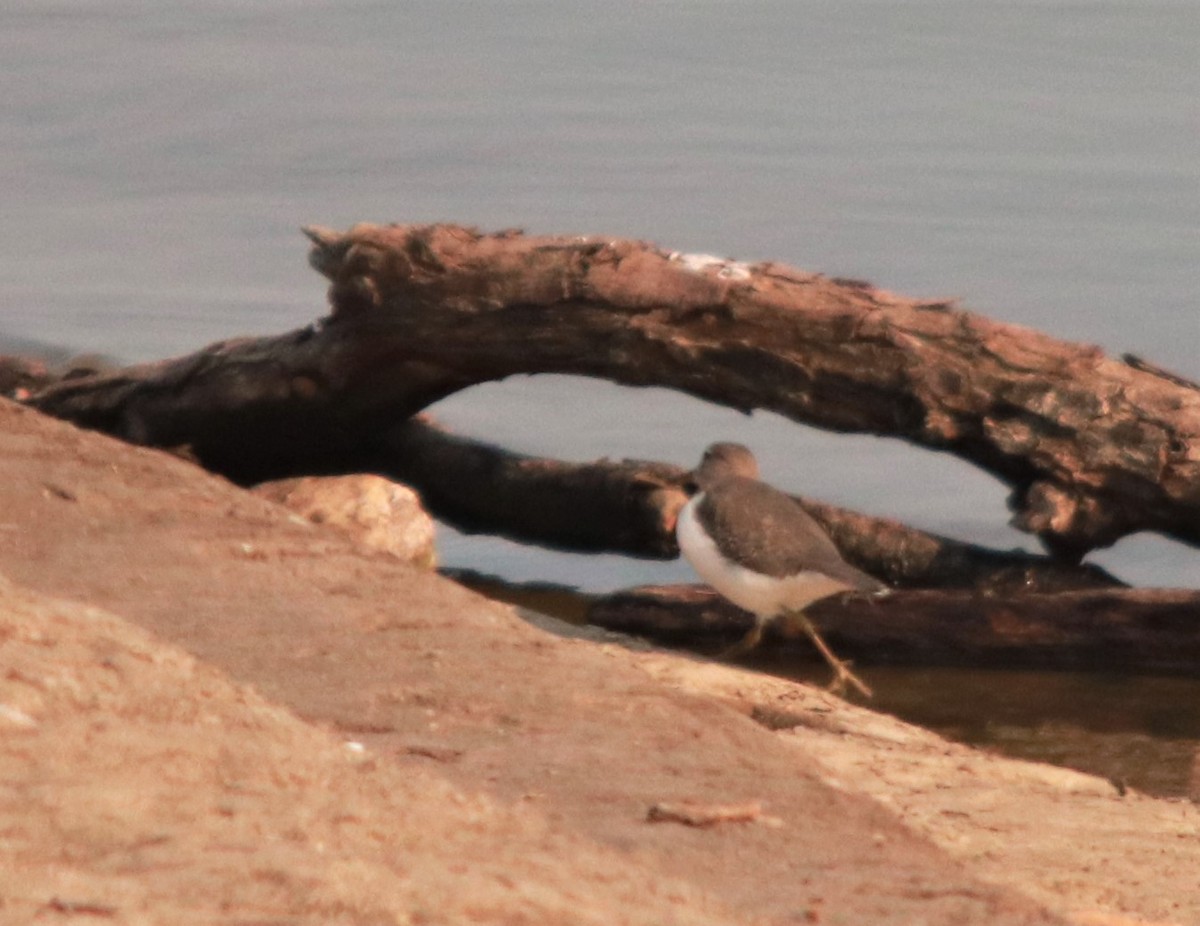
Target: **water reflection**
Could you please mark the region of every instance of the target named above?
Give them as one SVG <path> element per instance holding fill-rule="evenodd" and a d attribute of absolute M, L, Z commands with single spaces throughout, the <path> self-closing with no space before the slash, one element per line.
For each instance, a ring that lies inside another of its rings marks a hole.
<path fill-rule="evenodd" d="M 1200 741 L 1200 680 L 1087 673 L 945 669 L 909 669 L 891 667 L 861 670 L 877 695 L 870 706 L 936 731 L 949 738 L 1016 757 L 1053 763 L 1092 773 L 1155 795 L 1200 797 L 1196 765 Z"/>

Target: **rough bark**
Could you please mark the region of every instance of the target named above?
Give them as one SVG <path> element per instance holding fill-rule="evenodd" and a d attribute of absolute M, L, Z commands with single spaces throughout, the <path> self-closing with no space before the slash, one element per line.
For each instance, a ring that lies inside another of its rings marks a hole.
<path fill-rule="evenodd" d="M 673 559 L 680 554 L 673 535 L 674 518 L 687 499 L 682 485 L 687 473 L 677 466 L 649 461 L 598 461 L 594 463 L 575 463 L 518 455 L 489 444 L 452 435 L 425 416 L 418 416 L 384 434 L 384 448 L 377 469 L 417 489 L 428 508 L 438 517 L 467 532 L 487 532 L 558 549 L 613 552 L 651 559 Z"/>
<path fill-rule="evenodd" d="M 879 600 L 850 595 L 821 600 L 805 612 L 837 654 L 863 664 L 916 664 L 1015 668 L 1024 667 L 1194 675 L 1200 666 L 1200 591 L 1123 589 L 1035 594 L 982 595 L 971 591 L 899 591 Z M 588 610 L 588 622 L 616 631 L 646 636 L 658 641 L 716 652 L 745 633 L 753 618 L 699 585 L 639 588 L 597 599 Z M 814 653 L 801 632 L 782 623 L 769 628 L 764 650 L 783 648 L 790 653 Z"/>
<path fill-rule="evenodd" d="M 450 434 L 425 416 L 419 416 L 390 431 L 384 438 L 386 449 L 376 468 L 419 489 L 427 506 L 439 517 L 468 532 L 498 533 L 519 540 L 564 549 L 614 552 L 649 558 L 673 559 L 680 554 L 674 535 L 674 522 L 687 497 L 683 488 L 691 473 L 684 468 L 659 462 L 631 460 L 572 463 L 520 455 L 480 442 Z M 1048 557 L 1014 551 L 997 551 L 922 532 L 888 519 L 876 518 L 801 496 L 792 496 L 828 530 L 844 556 L 855 565 L 899 587 L 972 588 L 978 591 L 1041 591 L 1120 586 L 1120 582 L 1097 566 L 1063 563 Z"/>
<path fill-rule="evenodd" d="M 762 407 L 819 427 L 894 436 L 960 456 L 1010 484 L 1016 525 L 1041 537 L 1058 556 L 1069 560 L 1137 531 L 1148 529 L 1200 544 L 1200 389 L 1149 365 L 1110 358 L 1097 348 L 1060 341 L 1027 329 L 999 324 L 944 304 L 905 299 L 854 281 L 834 280 L 768 262 L 752 265 L 667 253 L 644 243 L 614 239 L 529 237 L 510 232 L 486 236 L 458 226 L 360 226 L 343 234 L 313 228 L 311 263 L 332 280 L 328 322 L 279 338 L 227 342 L 179 361 L 54 385 L 33 398 L 34 404 L 53 414 L 148 444 L 187 445 L 204 464 L 243 481 L 340 468 L 345 455 L 369 451 L 374 434 L 460 388 L 518 373 L 571 372 L 637 385 L 662 385 L 745 410 Z"/>

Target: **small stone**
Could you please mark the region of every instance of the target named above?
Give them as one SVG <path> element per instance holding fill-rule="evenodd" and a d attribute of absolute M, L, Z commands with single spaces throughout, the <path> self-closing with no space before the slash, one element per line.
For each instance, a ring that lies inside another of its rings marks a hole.
<path fill-rule="evenodd" d="M 370 548 L 385 552 L 418 566 L 430 568 L 436 565 L 434 521 L 422 507 L 418 494 L 410 488 L 375 475 L 364 474 L 332 477 L 304 477 L 268 482 L 256 486 L 253 491 L 260 496 L 284 505 L 315 523 L 329 524 L 343 531 Z"/>

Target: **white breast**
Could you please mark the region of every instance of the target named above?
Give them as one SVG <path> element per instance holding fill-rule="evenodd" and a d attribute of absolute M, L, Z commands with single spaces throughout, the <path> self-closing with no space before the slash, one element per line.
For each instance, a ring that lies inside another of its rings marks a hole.
<path fill-rule="evenodd" d="M 814 601 L 847 589 L 848 585 L 817 572 L 805 571 L 783 578 L 770 577 L 731 562 L 721 556 L 715 543 L 704 531 L 696 515 L 696 508 L 704 494 L 698 492 L 681 511 L 677 521 L 676 534 L 681 551 L 700 577 L 731 602 L 763 618 L 769 618 L 784 612 L 802 610 Z"/>

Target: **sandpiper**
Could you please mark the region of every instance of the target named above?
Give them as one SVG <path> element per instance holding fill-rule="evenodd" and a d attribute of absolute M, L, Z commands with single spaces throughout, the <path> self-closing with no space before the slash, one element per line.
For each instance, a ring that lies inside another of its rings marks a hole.
<path fill-rule="evenodd" d="M 846 591 L 881 595 L 888 587 L 847 563 L 821 525 L 789 496 L 760 481 L 757 462 L 749 449 L 737 443 L 712 443 L 693 474 L 696 491 L 679 515 L 676 531 L 680 548 L 699 576 L 730 601 L 755 615 L 755 623 L 745 637 L 722 655 L 739 656 L 759 645 L 766 623 L 785 615 L 798 622 L 836 673 L 830 690 L 842 691 L 848 682 L 868 697 L 871 690 L 849 670 L 849 666 L 835 656 L 802 611 L 813 602 Z"/>

